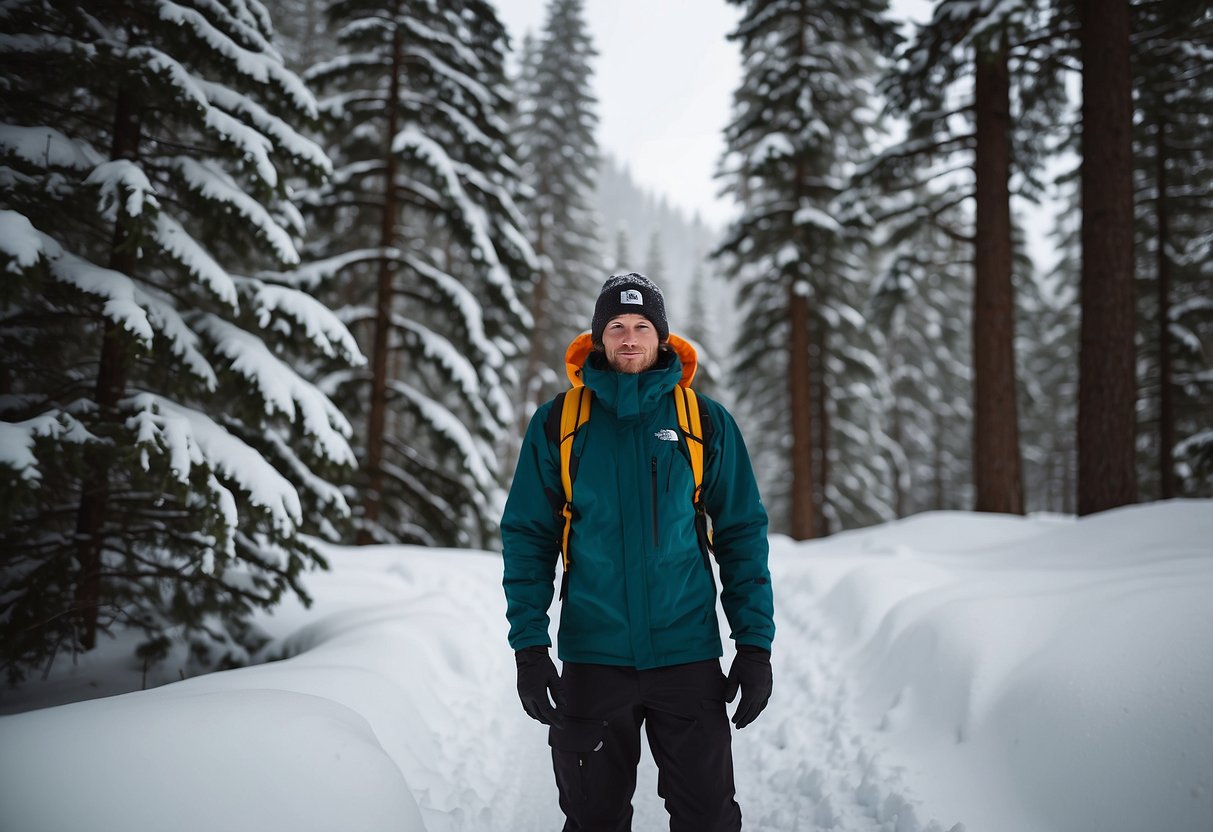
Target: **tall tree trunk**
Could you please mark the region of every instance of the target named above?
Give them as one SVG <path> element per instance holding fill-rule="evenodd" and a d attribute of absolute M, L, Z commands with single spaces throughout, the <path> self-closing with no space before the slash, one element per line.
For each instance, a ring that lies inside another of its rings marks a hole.
<path fill-rule="evenodd" d="M 74 600 L 76 621 L 80 646 L 87 651 L 95 648 L 102 591 L 102 556 L 105 520 L 109 501 L 109 463 L 107 451 L 100 449 L 88 454 L 88 473 L 83 483 L 76 531 L 78 570 Z M 107 319 L 104 327 L 94 397 L 103 419 L 117 421 L 116 408 L 125 392 L 128 372 L 128 336 L 120 324 Z M 111 159 L 138 159 L 141 132 L 141 112 L 137 95 L 123 88 L 116 98 Z M 138 264 L 138 250 L 129 242 L 130 230 L 121 215 L 115 225 L 108 267 L 126 275 L 134 275 Z"/>
<path fill-rule="evenodd" d="M 1172 386 L 1172 362 L 1171 335 L 1169 326 L 1171 281 L 1170 264 L 1167 252 L 1169 229 L 1166 170 L 1167 153 L 1166 144 L 1166 116 L 1160 113 L 1156 133 L 1157 241 L 1157 275 L 1159 398 L 1158 458 L 1160 479 L 1160 498 L 1169 499 L 1175 496 L 1174 460 L 1175 430 L 1174 396 Z"/>
<path fill-rule="evenodd" d="M 948 497 L 946 487 L 950 479 L 945 468 L 945 435 L 940 425 L 941 418 L 936 414 L 933 419 L 936 428 L 933 434 L 932 458 L 933 474 L 933 504 L 931 508 L 938 510 L 953 508 L 947 503 Z"/>
<path fill-rule="evenodd" d="M 790 535 L 795 540 L 810 539 L 816 535 L 817 526 L 814 500 L 813 453 L 813 415 L 812 410 L 808 296 L 798 280 L 794 280 L 788 291 L 788 303 L 790 328 L 789 345 L 788 382 L 792 441 L 791 454 L 791 466 Z"/>
<path fill-rule="evenodd" d="M 815 423 L 816 450 L 814 457 L 816 464 L 814 468 L 815 480 L 815 501 L 818 522 L 817 537 L 827 537 L 831 532 L 829 518 L 826 512 L 828 488 L 830 472 L 829 461 L 829 442 L 828 389 L 826 369 L 827 357 L 827 341 L 826 322 L 819 316 L 814 316 L 811 320 L 812 327 L 810 333 L 813 345 L 811 352 Z"/>
<path fill-rule="evenodd" d="M 1135 462 L 1135 322 L 1134 295 L 1130 43 L 1129 3 L 1125 0 L 1080 0 L 1083 107 L 1082 112 L 1082 253 L 1078 444 L 1078 514 L 1086 515 L 1137 501 Z"/>
<path fill-rule="evenodd" d="M 370 407 L 368 420 L 365 471 L 367 475 L 367 491 L 364 501 L 364 521 L 368 524 L 376 523 L 380 515 L 384 479 L 383 468 L 388 371 L 388 350 L 393 300 L 393 264 L 385 257 L 379 264 L 377 286 L 376 316 L 372 352 L 372 373 Z M 385 182 L 380 244 L 384 249 L 395 247 L 398 211 L 396 193 L 398 162 L 393 146 L 399 120 L 399 98 L 402 55 L 401 30 L 399 26 L 394 29 L 387 104 L 387 126 L 385 144 Z M 369 529 L 364 527 L 357 534 L 358 545 L 368 545 L 375 540 Z"/>
<path fill-rule="evenodd" d="M 894 497 L 894 511 L 897 518 L 906 517 L 906 495 L 903 486 L 903 478 L 907 477 L 907 472 L 902 466 L 908 466 L 907 454 L 903 453 L 901 459 L 895 461 L 893 481 Z M 901 410 L 895 398 L 891 409 L 888 436 L 893 446 L 897 448 L 904 448 L 904 436 Z"/>
<path fill-rule="evenodd" d="M 972 338 L 974 357 L 974 479 L 977 511 L 1023 514 L 1024 506 L 1016 397 L 1014 354 L 1014 318 L 1009 181 L 1010 153 L 1009 71 L 1005 46 L 995 51 L 978 55 L 976 73 L 976 211 L 975 290 Z"/>
<path fill-rule="evenodd" d="M 1065 447 L 1065 463 L 1062 469 L 1061 502 L 1062 512 L 1068 514 L 1075 513 L 1076 509 L 1075 455 L 1073 447 Z"/>
<path fill-rule="evenodd" d="M 548 312 L 548 300 L 550 267 L 546 264 L 551 261 L 546 256 L 546 225 L 541 217 L 537 222 L 535 254 L 540 266 L 536 271 L 536 280 L 530 303 L 530 307 L 533 319 L 531 336 L 522 388 L 528 402 L 540 402 L 542 385 L 540 381 L 544 363 L 550 359 L 548 346 L 553 342 Z M 520 436 L 525 432 L 526 422 L 520 422 Z M 530 417 L 525 408 L 521 416 L 524 420 Z M 557 367 L 557 373 L 561 372 L 564 367 Z"/>
<path fill-rule="evenodd" d="M 810 329 L 809 290 L 807 277 L 797 273 L 788 288 L 789 340 L 788 384 L 789 388 L 789 414 L 792 437 L 790 524 L 791 536 L 797 540 L 810 539 L 818 535 L 818 517 L 815 499 L 814 454 L 814 417 L 812 404 L 813 376 Z M 797 50 L 800 57 L 808 54 L 807 34 L 810 30 L 807 18 L 811 11 L 806 7 L 801 7 Z M 797 161 L 793 185 L 797 200 L 809 191 L 804 161 Z"/>

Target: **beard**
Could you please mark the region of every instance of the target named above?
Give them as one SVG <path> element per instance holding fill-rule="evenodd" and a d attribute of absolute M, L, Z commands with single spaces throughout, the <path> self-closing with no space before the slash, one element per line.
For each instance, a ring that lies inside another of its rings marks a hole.
<path fill-rule="evenodd" d="M 627 374 L 640 374 L 654 367 L 657 361 L 659 350 L 654 348 L 651 352 L 642 351 L 638 356 L 624 356 L 621 351 L 607 354 L 608 365 L 616 372 Z"/>

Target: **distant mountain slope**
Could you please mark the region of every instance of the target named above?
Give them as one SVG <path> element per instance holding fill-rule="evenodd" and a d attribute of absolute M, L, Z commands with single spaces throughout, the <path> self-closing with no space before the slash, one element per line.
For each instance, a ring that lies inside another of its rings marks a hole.
<path fill-rule="evenodd" d="M 695 265 L 704 261 L 719 238 L 719 231 L 706 224 L 698 215 L 689 218 L 680 207 L 672 205 L 664 196 L 655 194 L 636 182 L 626 166 L 608 156 L 603 160 L 596 206 L 604 221 L 602 237 L 609 270 L 615 272 L 633 270 L 648 273 L 653 270 L 653 263 L 647 262 L 653 233 L 659 234 L 664 264 L 663 287 L 672 317 L 681 318 L 687 313 L 689 287 Z M 621 229 L 625 231 L 629 242 L 630 262 L 617 264 L 617 235 Z M 709 263 L 704 269 L 715 268 Z"/>

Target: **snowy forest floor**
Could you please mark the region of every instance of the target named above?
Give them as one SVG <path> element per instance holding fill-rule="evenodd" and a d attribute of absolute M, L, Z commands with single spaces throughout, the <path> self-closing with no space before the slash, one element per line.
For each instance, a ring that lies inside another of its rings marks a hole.
<path fill-rule="evenodd" d="M 807 544 L 772 538 L 772 570 L 776 595 L 775 696 L 757 723 L 733 735 L 738 794 L 747 829 L 857 832 L 1208 831 L 1213 824 L 1213 518 L 1209 502 L 1178 501 L 1126 509 L 1088 519 L 932 514 Z M 286 605 L 264 621 L 285 660 L 192 678 L 129 694 L 87 698 L 140 687 L 142 674 L 121 642 L 0 697 L 0 772 L 0 830 L 299 830 L 536 832 L 561 828 L 544 729 L 523 714 L 516 698 L 497 555 L 475 552 L 379 547 L 331 550 L 332 571 L 309 576 L 315 606 Z M 669 828 L 646 749 L 634 803 L 636 832 Z"/>

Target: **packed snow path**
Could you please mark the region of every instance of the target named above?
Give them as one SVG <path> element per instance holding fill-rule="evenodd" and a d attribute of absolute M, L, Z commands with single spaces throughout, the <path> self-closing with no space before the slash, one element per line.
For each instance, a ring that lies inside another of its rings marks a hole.
<path fill-rule="evenodd" d="M 1207 831 L 1213 828 L 1213 539 L 1213 511 L 1208 501 L 1172 501 L 1083 519 L 933 514 L 804 545 L 773 537 L 771 564 L 776 597 L 775 694 L 756 723 L 733 735 L 738 797 L 749 832 L 940 832 Z M 167 684 L 181 665 L 168 664 L 152 690 L 48 707 L 141 686 L 129 643 L 117 642 L 1 697 L 0 740 L 0 829 L 39 832 L 265 831 L 320 832 L 553 832 L 562 826 L 544 728 L 525 716 L 514 692 L 513 656 L 507 645 L 499 557 L 486 553 L 383 547 L 331 551 L 332 572 L 309 575 L 315 607 L 283 606 L 266 623 L 284 660 Z M 668 829 L 651 757 L 645 753 L 635 798 L 635 832 Z"/>
<path fill-rule="evenodd" d="M 478 563 L 476 569 L 450 568 L 452 560 L 470 557 L 466 553 L 413 553 L 385 570 L 403 579 L 398 603 L 341 616 L 365 629 L 369 619 L 384 615 L 383 627 L 399 626 L 401 638 L 412 639 L 419 617 L 428 617 L 425 669 L 426 694 L 434 697 L 426 720 L 434 744 L 425 755 L 410 754 L 403 760 L 403 775 L 417 798 L 428 832 L 559 830 L 564 819 L 559 811 L 544 727 L 525 716 L 515 694 L 512 654 L 504 645 L 504 605 L 496 562 Z M 922 814 L 897 774 L 881 765 L 877 751 L 858 730 L 850 709 L 849 687 L 824 624 L 811 608 L 787 603 L 776 612 L 779 643 L 790 648 L 775 651 L 776 696 L 756 723 L 734 734 L 738 797 L 748 830 L 835 830 L 836 832 L 942 832 L 942 826 L 918 822 Z M 634 802 L 635 832 L 668 829 L 668 815 L 656 793 L 657 770 L 645 744 Z M 789 598 L 801 597 L 811 576 L 798 574 L 792 564 L 786 577 Z M 324 637 L 324 619 L 291 646 L 294 651 Z M 416 702 L 429 698 L 415 690 L 406 698 Z M 401 557 L 387 549 L 378 556 L 390 559 Z"/>
<path fill-rule="evenodd" d="M 738 796 L 746 830 L 834 830 L 838 832 L 943 832 L 938 823 L 920 824 L 921 811 L 898 774 L 880 763 L 878 749 L 872 746 L 851 715 L 849 683 L 840 670 L 834 644 L 811 610 L 799 610 L 795 604 L 776 613 L 780 643 L 797 644 L 796 649 L 776 651 L 774 661 L 776 692 L 768 708 L 754 724 L 733 735 Z M 534 735 L 544 735 L 540 726 L 507 710 L 517 703 L 508 695 L 506 719 L 514 736 L 505 746 L 505 774 L 525 765 L 528 775 L 502 794 L 485 829 L 514 830 L 560 829 L 561 824 L 545 748 L 534 744 Z M 668 829 L 668 816 L 656 793 L 657 771 L 645 742 L 638 780 L 633 828 L 637 832 Z M 527 762 L 512 757 L 509 749 L 525 747 L 538 755 Z M 509 785 L 509 778 L 495 782 Z"/>

